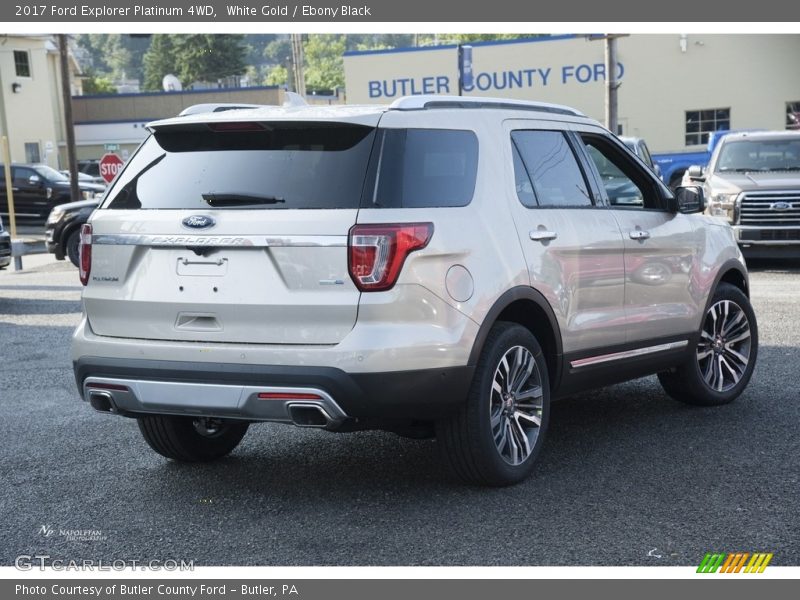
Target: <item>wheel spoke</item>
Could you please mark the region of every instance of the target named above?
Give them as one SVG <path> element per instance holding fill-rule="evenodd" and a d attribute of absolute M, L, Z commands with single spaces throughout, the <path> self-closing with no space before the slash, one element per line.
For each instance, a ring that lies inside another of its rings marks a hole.
<path fill-rule="evenodd" d="M 744 318 L 744 312 L 737 312 L 735 317 L 728 319 L 723 325 L 722 332 L 721 332 L 723 336 L 728 336 L 732 329 L 740 324 Z"/>
<path fill-rule="evenodd" d="M 524 412 L 520 411 L 515 411 L 515 417 L 519 425 L 519 418 L 529 422 L 533 424 L 537 427 L 541 426 L 541 415 L 528 414 Z"/>
<path fill-rule="evenodd" d="M 530 399 L 538 399 L 542 398 L 543 391 L 541 386 L 536 386 L 522 392 L 518 393 L 516 397 L 518 401 Z"/>
<path fill-rule="evenodd" d="M 512 422 L 512 429 L 515 433 L 519 444 L 522 455 L 520 458 L 520 462 L 524 461 L 530 455 L 531 451 L 530 441 L 529 440 L 526 432 L 517 419 L 515 418 Z"/>
<path fill-rule="evenodd" d="M 509 443 L 511 454 L 510 458 L 513 464 L 519 464 L 520 461 L 519 454 L 520 449 L 517 443 L 510 419 L 506 419 L 507 438 Z"/>

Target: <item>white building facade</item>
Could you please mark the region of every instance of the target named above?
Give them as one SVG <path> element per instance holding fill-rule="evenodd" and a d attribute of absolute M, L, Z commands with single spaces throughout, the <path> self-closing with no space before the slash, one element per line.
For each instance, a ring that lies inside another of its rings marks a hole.
<path fill-rule="evenodd" d="M 664 34 L 633 34 L 618 39 L 619 114 L 620 134 L 645 138 L 654 152 L 697 150 L 704 147 L 709 133 L 719 129 L 780 129 L 800 127 L 800 69 L 796 68 L 800 51 L 800 35 Z M 604 42 L 581 35 L 564 35 L 472 44 L 474 85 L 462 93 L 467 96 L 490 96 L 543 101 L 571 106 L 598 120 L 603 120 L 605 95 Z M 405 94 L 458 94 L 457 45 L 443 46 L 345 53 L 344 61 L 348 104 L 387 103 Z"/>

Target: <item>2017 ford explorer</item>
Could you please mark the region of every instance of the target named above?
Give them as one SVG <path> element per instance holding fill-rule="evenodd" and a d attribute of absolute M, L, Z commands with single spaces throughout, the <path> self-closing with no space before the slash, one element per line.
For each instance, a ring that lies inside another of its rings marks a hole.
<path fill-rule="evenodd" d="M 743 393 L 757 357 L 757 323 L 750 303 L 747 271 L 729 225 L 704 215 L 700 188 L 681 188 L 674 194 L 601 125 L 569 108 L 538 103 L 416 95 L 386 106 L 272 107 L 197 113 L 151 123 L 151 134 L 120 174 L 82 232 L 80 255 L 85 313 L 72 345 L 75 376 L 83 397 L 97 410 L 135 418 L 147 443 L 162 456 L 179 461 L 208 461 L 231 453 L 254 422 L 280 422 L 335 431 L 382 429 L 413 436 L 435 435 L 455 473 L 468 482 L 504 486 L 528 477 L 543 443 L 553 400 L 582 390 L 656 373 L 669 396 L 689 404 L 724 405 Z M 598 167 L 616 170 L 608 190 Z"/>

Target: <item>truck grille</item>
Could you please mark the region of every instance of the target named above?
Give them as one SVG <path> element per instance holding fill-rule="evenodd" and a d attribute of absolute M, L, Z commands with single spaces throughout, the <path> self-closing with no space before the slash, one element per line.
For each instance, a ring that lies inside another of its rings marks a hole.
<path fill-rule="evenodd" d="M 791 190 L 789 191 L 752 192 L 745 193 L 742 200 L 740 221 L 741 225 L 760 226 L 800 226 L 800 190 Z"/>

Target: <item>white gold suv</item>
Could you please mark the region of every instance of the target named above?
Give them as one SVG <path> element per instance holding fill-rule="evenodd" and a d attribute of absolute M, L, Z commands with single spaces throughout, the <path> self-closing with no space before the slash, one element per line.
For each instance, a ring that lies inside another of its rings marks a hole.
<path fill-rule="evenodd" d="M 96 410 L 137 418 L 145 439 L 157 453 L 181 461 L 213 460 L 234 450 L 251 423 L 269 421 L 335 430 L 384 429 L 411 436 L 436 435 L 456 473 L 469 482 L 498 486 L 518 482 L 530 473 L 547 429 L 551 398 L 657 372 L 668 395 L 687 403 L 707 405 L 728 403 L 741 393 L 751 377 L 757 354 L 757 323 L 748 298 L 748 275 L 730 226 L 699 214 L 705 207 L 699 188 L 680 188 L 675 197 L 649 169 L 598 123 L 567 107 L 501 100 L 416 95 L 385 106 L 267 107 L 199 112 L 150 124 L 152 133 L 125 167 L 82 232 L 81 269 L 85 315 L 74 336 L 72 354 L 78 389 Z"/>

